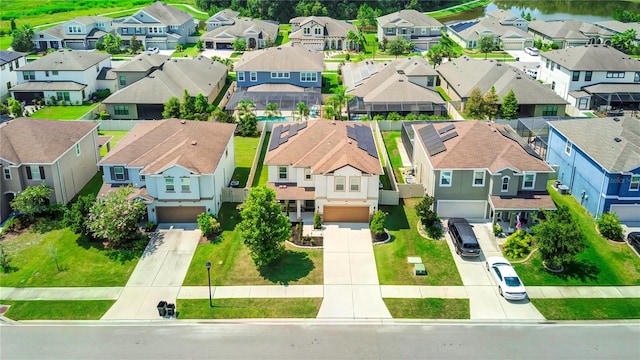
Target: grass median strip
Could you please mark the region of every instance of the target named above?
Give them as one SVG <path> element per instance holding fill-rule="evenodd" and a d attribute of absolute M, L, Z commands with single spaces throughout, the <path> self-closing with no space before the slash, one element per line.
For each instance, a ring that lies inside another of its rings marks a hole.
<path fill-rule="evenodd" d="M 534 299 L 529 299 L 533 304 L 542 314 L 548 320 L 602 320 L 625 319 L 640 319 L 640 299 L 636 298 L 575 298 L 553 299 Z"/>
<path fill-rule="evenodd" d="M 384 301 L 393 318 L 424 319 L 470 319 L 470 308 L 468 299 L 452 299 L 430 298 L 411 298 L 407 299 L 403 298 L 383 298 Z"/>
<path fill-rule="evenodd" d="M 316 318 L 323 298 L 244 298 L 240 299 L 213 299 L 213 307 L 211 307 L 208 299 L 177 299 L 176 309 L 178 313 L 178 318 L 183 319 L 226 319 L 259 318 Z"/>
<path fill-rule="evenodd" d="M 4 316 L 14 320 L 99 320 L 114 303 L 116 300 L 59 300 L 55 301 L 51 300 L 17 301 L 4 300 L 0 300 L 0 304 L 11 306 Z"/>

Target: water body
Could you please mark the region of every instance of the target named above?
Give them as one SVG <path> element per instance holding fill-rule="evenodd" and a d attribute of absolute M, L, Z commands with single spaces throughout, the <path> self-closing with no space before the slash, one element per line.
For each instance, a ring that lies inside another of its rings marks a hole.
<path fill-rule="evenodd" d="M 555 0 L 496 0 L 482 8 L 477 8 L 466 12 L 453 15 L 439 19 L 443 23 L 454 20 L 469 20 L 481 17 L 488 12 L 498 9 L 507 10 L 518 15 L 523 11 L 526 13 L 530 13 L 533 18 L 544 21 L 553 20 L 580 20 L 593 23 L 594 22 L 612 20 L 612 16 L 615 10 L 620 8 L 632 11 L 636 13 L 640 13 L 640 2 L 599 0 L 567 0 L 563 1 Z"/>

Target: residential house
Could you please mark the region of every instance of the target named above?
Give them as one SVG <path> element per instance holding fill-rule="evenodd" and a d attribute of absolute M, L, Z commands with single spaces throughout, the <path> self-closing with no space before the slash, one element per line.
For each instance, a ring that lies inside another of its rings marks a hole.
<path fill-rule="evenodd" d="M 535 20 L 529 23 L 528 31 L 537 39 L 539 39 L 546 43 L 556 44 L 560 49 L 565 48 L 581 46 L 592 44 L 603 44 L 610 45 L 613 33 L 607 30 L 590 23 L 577 20 L 566 20 L 544 21 Z"/>
<path fill-rule="evenodd" d="M 26 53 L 17 52 L 2 50 L 0 50 L 0 78 L 3 81 L 0 81 L 0 101 L 6 100 L 9 96 L 9 89 L 17 84 L 17 73 L 15 70 L 22 66 L 26 65 L 27 62 L 26 57 Z"/>
<path fill-rule="evenodd" d="M 522 17 L 511 12 L 506 10 L 501 9 L 497 9 L 486 13 L 487 17 L 493 18 L 498 20 L 501 25 L 510 26 L 514 26 L 522 30 L 527 31 L 528 27 L 528 21 Z"/>
<path fill-rule="evenodd" d="M 103 101 L 106 108 L 106 112 L 110 114 L 112 119 L 134 120 L 139 119 L 163 119 L 162 113 L 164 109 L 164 105 L 172 96 L 182 100 L 185 89 L 193 99 L 199 94 L 203 94 L 207 98 L 209 103 L 213 102 L 225 85 L 228 72 L 227 68 L 224 64 L 202 57 L 193 59 L 175 59 L 165 62 L 160 69 L 154 71 L 147 76 L 115 92 Z"/>
<path fill-rule="evenodd" d="M 278 36 L 278 24 L 272 21 L 233 17 L 227 21 L 209 31 L 201 36 L 200 38 L 204 43 L 205 48 L 210 49 L 233 49 L 233 45 L 236 40 L 240 39 L 245 41 L 248 49 L 261 49 L 273 44 Z M 231 21 L 231 25 L 226 23 Z"/>
<path fill-rule="evenodd" d="M 346 38 L 349 31 L 357 33 L 356 27 L 352 24 L 346 21 L 323 16 L 311 16 L 307 17 L 298 17 L 290 19 L 291 31 L 289 38 L 293 46 L 304 46 L 314 50 L 322 51 L 323 50 L 342 50 L 356 48 L 354 43 L 348 44 Z"/>
<path fill-rule="evenodd" d="M 225 9 L 218 12 L 205 21 L 206 27 L 206 31 L 208 32 L 222 26 L 233 25 L 235 19 L 239 17 L 239 12 L 229 9 Z"/>
<path fill-rule="evenodd" d="M 392 111 L 404 116 L 411 113 L 417 115 L 421 114 L 446 116 L 446 102 L 435 90 L 438 74 L 428 62 L 427 60 L 421 57 L 410 57 L 386 63 L 375 62 L 370 60 L 345 64 L 342 69 L 343 82 L 348 94 L 354 95 L 354 99 L 348 104 L 348 111 L 350 116 L 365 116 L 372 118 L 377 115 L 387 116 Z"/>
<path fill-rule="evenodd" d="M 155 71 L 162 68 L 162 67 L 171 57 L 166 55 L 146 53 L 146 52 L 136 56 L 132 59 L 112 70 L 114 73 L 117 80 L 116 87 L 117 89 L 121 89 L 131 84 L 148 76 Z"/>
<path fill-rule="evenodd" d="M 493 86 L 500 99 L 499 104 L 501 104 L 504 97 L 512 89 L 519 105 L 518 117 L 545 116 L 564 116 L 567 102 L 547 87 L 539 83 L 520 70 L 500 62 L 492 60 L 479 60 L 462 57 L 440 65 L 437 69 L 441 79 L 441 87 L 452 100 L 452 103 L 460 105 L 458 110 L 464 111 L 464 106 L 475 88 L 479 88 L 483 96 Z"/>
<path fill-rule="evenodd" d="M 18 118 L 0 124 L 0 166 L 2 173 L 0 180 L 2 192 L 0 202 L 0 222 L 7 218 L 11 211 L 10 204 L 14 197 L 26 188 L 44 183 L 53 190 L 50 201 L 54 203 L 65 204 L 72 200 L 97 172 L 97 163 L 100 159 L 98 136 L 98 122 L 74 121 L 70 122 L 43 120 L 28 118 Z"/>
<path fill-rule="evenodd" d="M 235 64 L 236 78 L 236 88 L 235 92 L 227 104 L 225 109 L 234 109 L 240 100 L 248 100 L 253 101 L 257 109 L 265 109 L 267 103 L 278 103 L 280 110 L 296 110 L 296 103 L 303 102 L 310 107 L 321 104 L 322 72 L 324 68 L 322 52 L 315 51 L 305 47 L 297 47 L 284 46 L 280 47 L 273 47 L 244 53 L 240 61 Z"/>
<path fill-rule="evenodd" d="M 541 53 L 538 79 L 547 85 L 561 97 L 569 101 L 571 105 L 579 109 L 594 109 L 605 110 L 613 108 L 619 108 L 638 109 L 640 102 L 640 62 L 610 46 L 602 45 L 590 45 L 563 49 Z"/>
<path fill-rule="evenodd" d="M 94 49 L 97 42 L 103 41 L 105 36 L 110 33 L 114 35 L 114 19 L 102 16 L 81 16 L 55 26 L 35 32 L 32 41 L 38 51 L 45 51 L 49 49 L 55 49 L 68 48 L 76 50 L 89 50 Z"/>
<path fill-rule="evenodd" d="M 518 215 L 521 223 L 530 225 L 540 209 L 555 209 L 555 205 L 546 190 L 548 176 L 554 171 L 509 125 L 478 121 L 462 121 L 458 122 L 433 122 L 425 124 L 412 124 L 410 129 L 413 146 L 412 161 L 416 182 L 423 185 L 427 194 L 435 198 L 434 209 L 441 218 L 462 217 L 473 219 L 491 219 L 493 223 L 504 223 L 506 232 L 512 232 L 516 230 Z"/>
<path fill-rule="evenodd" d="M 22 66 L 17 70 L 18 84 L 10 89 L 12 97 L 20 101 L 30 102 L 34 99 L 44 99 L 50 104 L 52 97 L 57 102 L 63 102 L 67 105 L 79 105 L 88 100 L 95 91 L 101 89 L 98 83 L 98 76 L 103 68 L 111 68 L 111 55 L 102 53 L 61 49 Z"/>
<path fill-rule="evenodd" d="M 640 222 L 640 123 L 637 118 L 621 117 L 619 118 L 595 118 L 549 122 L 550 129 L 546 161 L 558 169 L 558 179 L 562 185 L 557 186 L 558 191 L 570 193 L 597 219 L 604 213 L 616 213 L 622 222 Z"/>
<path fill-rule="evenodd" d="M 510 22 L 503 23 L 502 20 L 492 17 L 486 17 L 484 18 L 453 23 L 446 26 L 446 32 L 450 37 L 454 41 L 464 48 L 469 49 L 474 49 L 479 47 L 480 39 L 484 37 L 492 37 L 495 45 L 505 50 L 522 50 L 527 47 L 533 47 L 534 37 L 520 27 L 512 25 Z"/>
<path fill-rule="evenodd" d="M 377 34 L 378 41 L 383 41 L 383 39 L 392 40 L 399 37 L 411 41 L 417 49 L 426 50 L 440 42 L 441 34 L 443 26 L 439 21 L 429 16 L 412 9 L 406 9 L 386 15 L 377 18 L 378 25 Z"/>
<path fill-rule="evenodd" d="M 615 20 L 611 20 L 609 21 L 605 21 L 594 23 L 594 25 L 612 33 L 614 35 L 623 33 L 631 29 L 635 30 L 636 34 L 634 44 L 637 46 L 640 42 L 640 23 L 638 22 L 625 23 Z"/>
<path fill-rule="evenodd" d="M 142 42 L 144 48 L 157 48 L 163 50 L 174 49 L 177 44 L 183 44 L 187 43 L 187 37 L 195 32 L 196 28 L 196 23 L 192 15 L 186 12 L 177 9 L 160 1 L 156 1 L 151 5 L 139 10 L 132 15 L 125 18 L 118 22 L 114 23 L 117 35 L 121 37 L 125 44 L 129 43 L 133 37 Z"/>
<path fill-rule="evenodd" d="M 104 183 L 98 196 L 106 194 L 121 186 L 130 185 L 135 189 L 131 197 L 142 201 L 146 204 L 148 221 L 156 223 L 195 223 L 197 215 L 205 212 L 216 216 L 222 203 L 222 189 L 228 185 L 235 169 L 234 136 L 235 125 L 225 123 L 192 121 L 176 119 L 142 122 L 136 125 L 99 164 L 102 168 Z"/>
<path fill-rule="evenodd" d="M 324 222 L 368 222 L 378 208 L 379 176 L 383 173 L 372 131 L 368 124 L 324 120 L 320 119 L 276 125 L 272 130 L 264 165 L 268 167 L 268 186 L 276 190 L 276 199 L 293 207 L 294 219 L 300 217 L 302 211 L 316 212 L 322 215 Z"/>

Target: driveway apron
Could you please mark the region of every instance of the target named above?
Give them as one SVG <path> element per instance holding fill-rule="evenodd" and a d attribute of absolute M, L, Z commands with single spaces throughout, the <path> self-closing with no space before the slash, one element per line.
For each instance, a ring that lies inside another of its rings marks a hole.
<path fill-rule="evenodd" d="M 380 318 L 392 318 L 382 299 L 369 228 L 367 224 L 351 223 L 325 224 L 324 237 L 324 297 L 317 318 L 340 318 L 357 319 Z"/>
<path fill-rule="evenodd" d="M 116 319 L 120 320 L 135 319 L 158 319 L 157 303 L 163 300 L 174 304 L 179 291 L 201 236 L 200 230 L 167 229 L 169 230 L 158 230 L 148 245 L 116 303 L 106 312 L 102 319 Z"/>

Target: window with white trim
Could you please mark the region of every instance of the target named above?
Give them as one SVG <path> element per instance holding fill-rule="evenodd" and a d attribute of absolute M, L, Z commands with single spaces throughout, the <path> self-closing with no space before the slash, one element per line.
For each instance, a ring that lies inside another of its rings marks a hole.
<path fill-rule="evenodd" d="M 625 72 L 619 71 L 608 71 L 606 75 L 606 78 L 624 78 L 625 76 Z"/>
<path fill-rule="evenodd" d="M 300 75 L 300 81 L 303 82 L 317 82 L 317 72 L 301 72 Z"/>
<path fill-rule="evenodd" d="M 242 71 L 238 72 L 237 73 L 237 81 L 241 81 L 241 82 L 245 81 L 245 73 Z"/>
<path fill-rule="evenodd" d="M 341 192 L 345 191 L 345 177 L 343 176 L 336 176 L 335 179 L 335 183 L 334 190 L 337 192 Z"/>
<path fill-rule="evenodd" d="M 350 177 L 349 180 L 350 186 L 349 191 L 353 192 L 357 192 L 360 191 L 360 185 L 361 181 L 360 177 L 352 176 L 354 177 Z"/>
<path fill-rule="evenodd" d="M 114 114 L 117 115 L 129 115 L 129 107 L 126 105 L 114 105 Z"/>
<path fill-rule="evenodd" d="M 169 177 L 165 178 L 165 191 L 168 192 L 175 192 L 175 190 L 174 179 Z"/>
<path fill-rule="evenodd" d="M 523 180 L 522 189 L 533 189 L 535 185 L 535 181 L 536 175 L 535 173 L 531 174 L 524 174 Z"/>
<path fill-rule="evenodd" d="M 640 190 L 640 175 L 632 175 L 629 189 L 631 191 L 636 191 Z"/>
<path fill-rule="evenodd" d="M 509 186 L 510 178 L 507 176 L 503 176 L 505 177 L 502 177 L 501 187 L 501 191 L 503 192 L 507 192 L 509 190 Z"/>
<path fill-rule="evenodd" d="M 250 72 L 250 81 L 252 82 L 256 82 L 257 80 L 257 72 Z"/>
<path fill-rule="evenodd" d="M 322 28 L 317 27 L 317 28 L 314 29 L 314 34 L 317 35 L 322 35 Z"/>
<path fill-rule="evenodd" d="M 278 178 L 282 180 L 284 180 L 288 178 L 288 171 L 287 167 L 278 167 Z"/>
<path fill-rule="evenodd" d="M 311 169 L 309 168 L 305 168 L 304 171 L 304 176 L 305 180 L 309 181 L 310 179 L 311 181 Z"/>
<path fill-rule="evenodd" d="M 290 73 L 288 72 L 271 72 L 271 78 L 274 79 L 289 79 L 290 77 Z"/>
<path fill-rule="evenodd" d="M 124 181 L 125 179 L 125 172 L 124 167 L 119 166 L 113 168 L 114 178 L 114 180 L 120 181 Z"/>
<path fill-rule="evenodd" d="M 181 187 L 181 192 L 190 192 L 190 178 L 186 177 L 182 177 L 181 179 L 180 177 Z"/>
<path fill-rule="evenodd" d="M 4 168 L 3 169 L 4 179 L 7 180 L 11 180 L 12 178 L 11 173 L 11 169 L 7 167 L 6 167 Z"/>
<path fill-rule="evenodd" d="M 441 187 L 451 187 L 452 183 L 452 171 L 441 171 L 440 174 L 440 179 L 439 183 Z"/>
<path fill-rule="evenodd" d="M 565 152 L 567 155 L 571 155 L 572 148 L 572 144 L 573 145 L 571 141 L 567 140 L 565 146 Z"/>
<path fill-rule="evenodd" d="M 303 29 L 303 34 L 306 35 L 310 35 L 310 28 L 306 27 L 304 28 Z"/>
<path fill-rule="evenodd" d="M 486 172 L 483 170 L 474 170 L 473 182 L 472 186 L 477 187 L 479 187 L 484 186 L 485 182 L 485 176 Z"/>
<path fill-rule="evenodd" d="M 23 71 L 23 80 L 27 81 L 34 80 L 35 80 L 35 71 Z"/>

